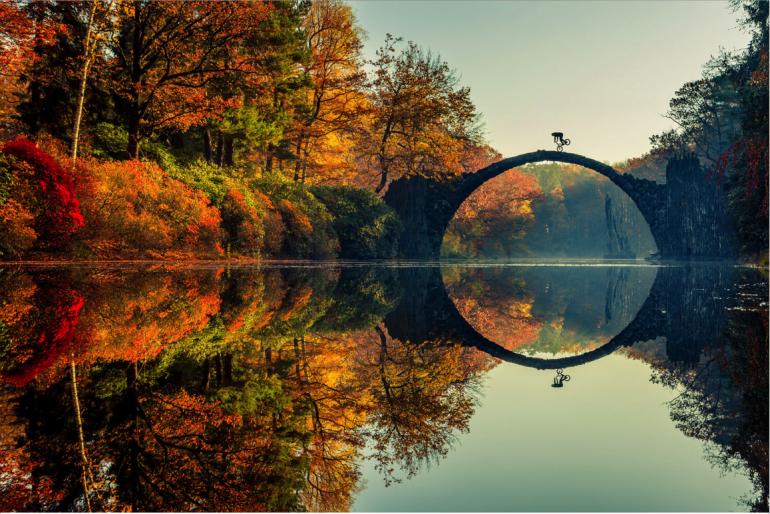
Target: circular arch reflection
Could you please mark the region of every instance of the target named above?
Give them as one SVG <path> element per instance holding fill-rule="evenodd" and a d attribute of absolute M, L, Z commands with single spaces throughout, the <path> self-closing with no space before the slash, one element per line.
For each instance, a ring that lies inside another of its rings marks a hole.
<path fill-rule="evenodd" d="M 656 267 L 655 275 L 647 295 L 633 318 L 622 330 L 601 346 L 583 353 L 564 357 L 546 358 L 528 355 L 510 350 L 482 334 L 463 316 L 449 292 L 444 279 L 444 274 L 440 272 L 442 292 L 446 299 L 447 318 L 454 319 L 452 332 L 463 344 L 475 347 L 491 356 L 510 363 L 541 370 L 553 370 L 574 367 L 600 359 L 614 352 L 621 347 L 628 346 L 640 341 L 654 339 L 657 335 L 656 330 L 661 326 L 665 312 L 658 303 L 656 291 L 659 277 L 658 268 Z"/>

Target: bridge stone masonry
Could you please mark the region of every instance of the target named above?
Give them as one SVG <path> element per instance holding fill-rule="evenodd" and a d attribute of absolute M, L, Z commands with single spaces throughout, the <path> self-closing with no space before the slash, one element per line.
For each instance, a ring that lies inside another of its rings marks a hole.
<path fill-rule="evenodd" d="M 487 181 L 511 169 L 525 164 L 549 161 L 579 165 L 592 170 L 606 177 L 628 195 L 635 204 L 648 224 L 658 249 L 659 257 L 667 259 L 721 259 L 735 257 L 735 246 L 725 212 L 726 202 L 717 182 L 706 177 L 696 157 L 691 155 L 670 159 L 666 171 L 666 184 L 621 173 L 610 166 L 579 154 L 541 150 L 501 160 L 476 172 L 462 174 L 455 178 L 439 181 L 417 176 L 400 178 L 391 184 L 384 198 L 400 217 L 403 227 L 399 249 L 399 258 L 438 260 L 445 231 L 457 210 L 470 194 Z"/>

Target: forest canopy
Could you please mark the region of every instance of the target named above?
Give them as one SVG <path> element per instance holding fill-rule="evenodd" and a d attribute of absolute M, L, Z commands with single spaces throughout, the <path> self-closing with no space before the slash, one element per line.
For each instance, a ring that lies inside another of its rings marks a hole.
<path fill-rule="evenodd" d="M 401 228 L 389 221 L 371 232 L 372 212 L 348 212 L 372 208 L 387 220 L 394 216 L 379 199 L 395 179 L 418 176 L 441 182 L 481 168 L 501 156 L 485 139 L 481 117 L 457 71 L 434 50 L 389 34 L 369 59 L 362 49 L 367 35 L 344 0 L 242 1 L 237 2 L 104 0 L 81 2 L 16 0 L 0 3 L 0 140 L 3 146 L 0 172 L 0 258 L 9 259 L 58 256 L 67 258 L 394 257 Z M 728 221 L 738 232 L 742 256 L 767 253 L 767 2 L 755 0 L 735 1 L 733 7 L 752 39 L 745 50 L 719 54 L 705 65 L 702 79 L 683 85 L 672 98 L 668 115 L 677 128 L 651 137 L 652 151 L 621 166 L 628 173 L 661 177 L 670 157 L 694 151 L 704 168 L 704 180 L 717 180 L 725 191 Z M 558 189 L 515 176 L 505 178 L 523 196 L 512 203 L 502 193 L 510 188 L 488 184 L 463 206 L 454 225 L 463 235 L 450 233 L 447 254 L 457 256 L 542 254 L 543 244 L 519 245 L 525 229 L 559 216 Z M 594 237 L 592 249 L 566 247 L 564 253 L 642 255 L 650 251 L 649 239 L 630 221 L 638 215 L 625 198 L 582 198 L 572 211 L 604 219 L 607 233 Z M 63 226 L 54 227 L 40 216 L 47 206 L 55 206 Z M 57 186 L 36 188 L 41 173 Z M 371 198 L 343 188 L 374 190 Z M 485 220 L 462 220 L 470 214 L 486 216 Z M 351 240 L 360 231 L 371 240 Z M 345 206 L 342 221 L 333 210 Z M 467 238 L 495 239 L 471 244 Z"/>

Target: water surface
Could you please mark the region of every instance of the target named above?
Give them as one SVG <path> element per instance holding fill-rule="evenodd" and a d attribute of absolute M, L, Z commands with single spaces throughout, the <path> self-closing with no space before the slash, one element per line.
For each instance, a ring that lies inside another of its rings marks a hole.
<path fill-rule="evenodd" d="M 425 264 L 302 263 L 231 267 L 161 264 L 0 267 L 0 510 L 129 510 L 592 511 L 709 511 L 767 509 L 768 454 L 767 277 L 757 269 L 723 265 L 651 265 L 635 262 L 517 262 L 502 264 Z"/>

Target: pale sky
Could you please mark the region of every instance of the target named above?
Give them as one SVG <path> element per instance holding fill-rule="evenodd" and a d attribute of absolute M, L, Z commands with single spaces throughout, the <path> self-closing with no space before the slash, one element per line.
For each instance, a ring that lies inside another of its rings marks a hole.
<path fill-rule="evenodd" d="M 364 53 L 371 59 L 388 32 L 437 52 L 460 74 L 462 84 L 470 86 L 473 99 L 484 120 L 488 140 L 506 157 L 553 146 L 551 132 L 559 130 L 572 140 L 569 150 L 607 163 L 638 156 L 649 150 L 649 136 L 673 126 L 663 115 L 673 94 L 684 82 L 699 78 L 703 64 L 721 48 L 735 49 L 744 47 L 749 37 L 737 27 L 736 16 L 724 1 L 442 1 L 352 0 L 352 4 L 360 24 L 368 34 Z"/>

